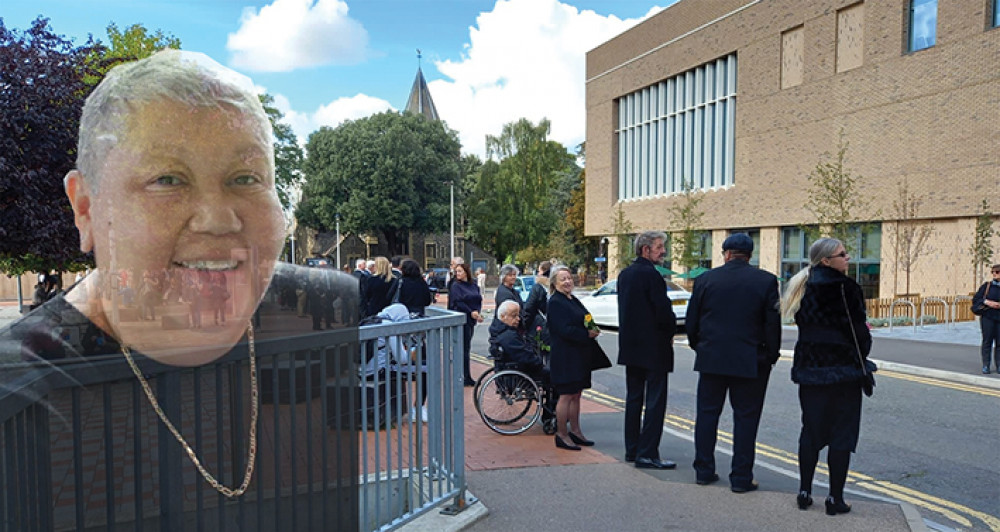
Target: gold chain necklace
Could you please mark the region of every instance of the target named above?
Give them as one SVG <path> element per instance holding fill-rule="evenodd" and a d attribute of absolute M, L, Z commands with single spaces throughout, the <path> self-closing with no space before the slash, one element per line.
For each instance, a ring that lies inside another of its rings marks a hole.
<path fill-rule="evenodd" d="M 256 454 L 256 430 L 258 414 L 258 390 L 255 360 L 254 329 L 252 323 L 248 323 L 249 357 L 251 389 L 251 416 L 249 432 L 249 445 L 246 470 L 242 483 L 238 489 L 232 489 L 222 484 L 204 467 L 194 451 L 177 429 L 166 416 L 152 392 L 148 383 L 135 363 L 127 346 L 122 343 L 121 350 L 139 381 L 150 403 L 160 419 L 181 445 L 196 468 L 207 482 L 220 493 L 229 498 L 242 496 L 247 490 L 253 474 Z"/>

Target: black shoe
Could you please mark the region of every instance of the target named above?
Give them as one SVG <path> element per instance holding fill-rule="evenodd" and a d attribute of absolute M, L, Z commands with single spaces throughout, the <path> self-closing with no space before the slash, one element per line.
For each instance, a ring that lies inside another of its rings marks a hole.
<path fill-rule="evenodd" d="M 663 470 L 676 468 L 676 463 L 668 460 L 663 460 L 652 458 L 646 458 L 640 457 L 635 459 L 635 467 L 642 469 L 658 469 Z"/>
<path fill-rule="evenodd" d="M 569 436 L 572 441 L 576 444 L 582 446 L 594 446 L 595 442 L 578 436 L 572 432 L 568 432 Z"/>
<path fill-rule="evenodd" d="M 710 476 L 706 477 L 696 477 L 696 485 L 709 485 L 714 483 L 720 480 L 718 473 L 714 473 Z"/>
<path fill-rule="evenodd" d="M 466 387 L 470 387 L 475 386 L 476 381 L 475 380 L 467 379 L 465 380 L 464 381 L 464 386 Z"/>
<path fill-rule="evenodd" d="M 983 374 L 990 374 L 990 370 L 989 366 L 983 366 L 982 371 Z"/>
<path fill-rule="evenodd" d="M 558 435 L 553 436 L 555 440 L 555 444 L 557 448 L 569 450 L 574 451 L 580 451 L 581 447 L 572 444 L 568 444 L 563 441 Z"/>
<path fill-rule="evenodd" d="M 731 486 L 731 491 L 735 493 L 745 493 L 755 491 L 760 487 L 757 481 L 751 481 L 751 483 L 747 485 L 735 485 Z"/>
<path fill-rule="evenodd" d="M 813 499 L 811 497 L 809 492 L 805 491 L 800 491 L 796 499 L 799 510 L 805 510 L 809 508 L 813 503 Z"/>
<path fill-rule="evenodd" d="M 626 454 L 625 457 L 625 461 L 630 463 L 635 462 L 636 458 L 634 455 L 630 455 Z"/>
<path fill-rule="evenodd" d="M 851 510 L 851 506 L 842 500 L 837 501 L 832 497 L 828 497 L 825 502 L 826 512 L 827 515 L 835 515 L 841 513 L 849 513 Z"/>

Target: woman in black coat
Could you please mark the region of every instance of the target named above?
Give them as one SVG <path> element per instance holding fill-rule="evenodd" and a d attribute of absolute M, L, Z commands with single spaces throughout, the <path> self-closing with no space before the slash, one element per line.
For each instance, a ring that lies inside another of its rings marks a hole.
<path fill-rule="evenodd" d="M 375 258 L 375 272 L 365 280 L 366 284 L 364 307 L 364 317 L 374 316 L 380 312 L 387 306 L 391 304 L 398 281 L 392 274 L 391 263 L 386 257 L 380 256 Z"/>
<path fill-rule="evenodd" d="M 513 289 L 516 279 L 519 274 L 519 269 L 510 263 L 502 266 L 499 272 L 500 283 L 497 288 L 494 295 L 495 301 L 494 309 L 499 309 L 501 304 L 507 300 L 512 300 L 516 302 L 520 305 L 522 302 L 520 298 Z M 495 314 L 494 321 L 499 321 Z"/>
<path fill-rule="evenodd" d="M 556 447 L 569 450 L 580 450 L 580 446 L 592 446 L 594 442 L 586 439 L 580 426 L 580 401 L 583 389 L 591 388 L 591 364 L 594 350 L 602 350 L 594 339 L 599 335 L 599 331 L 588 329 L 584 318 L 590 313 L 572 293 L 573 287 L 573 275 L 567 267 L 561 265 L 553 268 L 550 275 L 550 297 L 548 303 L 548 324 L 551 342 L 550 381 L 559 397 L 556 407 L 557 431 L 555 438 Z"/>
<path fill-rule="evenodd" d="M 547 345 L 549 341 L 547 336 L 546 317 L 548 312 L 547 295 L 551 265 L 550 261 L 543 261 L 539 266 L 536 273 L 535 283 L 532 287 L 523 307 L 521 320 L 529 339 L 534 340 L 537 334 L 544 335 L 542 339 Z"/>
<path fill-rule="evenodd" d="M 448 309 L 464 313 L 467 318 L 463 330 L 463 347 L 464 387 L 475 386 L 475 381 L 472 377 L 470 358 L 471 341 L 474 331 L 475 325 L 483 321 L 481 314 L 482 296 L 472 276 L 468 265 L 462 263 L 455 266 L 455 276 L 448 293 Z"/>
<path fill-rule="evenodd" d="M 841 241 L 830 238 L 821 238 L 811 245 L 810 252 L 810 265 L 790 280 L 781 307 L 786 319 L 793 316 L 799 331 L 793 359 L 792 380 L 799 385 L 802 426 L 799 441 L 800 491 L 796 500 L 800 509 L 806 509 L 812 504 L 811 491 L 812 481 L 820 450 L 828 446 L 827 458 L 830 478 L 829 495 L 825 503 L 827 514 L 848 513 L 851 507 L 842 498 L 852 451 L 856 450 L 860 428 L 862 389 L 866 371 L 874 371 L 874 365 L 866 360 L 872 344 L 866 321 L 864 297 L 859 285 L 847 275 L 849 257 Z"/>
<path fill-rule="evenodd" d="M 405 305 L 411 314 L 415 314 L 419 316 L 425 316 L 425 310 L 432 302 L 432 298 L 430 290 L 428 286 L 422 277 L 420 268 L 417 262 L 412 259 L 404 259 L 400 268 L 402 272 L 400 294 L 398 302 Z"/>
<path fill-rule="evenodd" d="M 982 374 L 990 374 L 990 353 L 992 348 L 994 365 L 997 373 L 1000 374 L 1000 263 L 991 267 L 992 281 L 985 282 L 977 291 L 973 299 L 972 306 L 976 314 L 980 316 L 980 322 L 982 333 L 981 356 L 983 365 Z"/>

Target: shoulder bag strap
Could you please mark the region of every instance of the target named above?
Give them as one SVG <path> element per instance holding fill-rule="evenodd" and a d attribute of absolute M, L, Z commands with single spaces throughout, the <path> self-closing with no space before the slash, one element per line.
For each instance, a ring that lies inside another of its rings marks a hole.
<path fill-rule="evenodd" d="M 842 298 L 848 318 L 848 322 L 854 342 L 859 362 L 864 375 L 868 376 L 868 371 L 861 353 L 859 343 L 857 339 L 852 318 L 849 309 L 843 284 L 840 285 Z"/>

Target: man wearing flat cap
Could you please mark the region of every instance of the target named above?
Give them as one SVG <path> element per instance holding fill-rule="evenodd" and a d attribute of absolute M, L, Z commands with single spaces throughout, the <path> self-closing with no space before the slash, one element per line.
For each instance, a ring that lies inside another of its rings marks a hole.
<path fill-rule="evenodd" d="M 698 485 L 707 485 L 719 480 L 716 470 L 714 453 L 719 419 L 728 392 L 734 420 L 732 465 L 729 478 L 732 492 L 741 493 L 757 490 L 758 484 L 753 478 L 755 443 L 769 376 L 773 364 L 778 360 L 781 333 L 777 276 L 749 265 L 754 246 L 751 237 L 744 233 L 735 233 L 726 238 L 722 247 L 725 264 L 709 271 L 696 278 L 687 311 L 685 326 L 690 346 L 696 353 L 694 370 L 700 372 L 697 395 L 694 468 Z"/>

